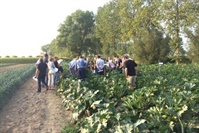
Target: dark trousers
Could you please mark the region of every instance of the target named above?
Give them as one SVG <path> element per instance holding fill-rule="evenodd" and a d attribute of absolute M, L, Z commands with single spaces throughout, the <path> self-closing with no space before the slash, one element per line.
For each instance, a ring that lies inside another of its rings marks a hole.
<path fill-rule="evenodd" d="M 38 76 L 38 92 L 41 92 L 41 81 L 44 86 L 45 84 L 45 87 L 48 87 L 47 83 L 45 81 L 45 76 Z"/>
<path fill-rule="evenodd" d="M 79 78 L 83 81 L 85 81 L 86 75 L 85 68 L 79 68 L 78 70 L 79 74 Z"/>

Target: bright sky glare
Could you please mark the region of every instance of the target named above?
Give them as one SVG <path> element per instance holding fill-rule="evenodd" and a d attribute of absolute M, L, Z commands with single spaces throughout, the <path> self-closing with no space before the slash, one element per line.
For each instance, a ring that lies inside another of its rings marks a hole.
<path fill-rule="evenodd" d="M 51 43 L 51 42 L 58 34 L 57 30 L 59 25 L 65 21 L 66 17 L 70 15 L 74 12 L 79 9 L 84 11 L 88 10 L 89 11 L 93 11 L 96 15 L 98 7 L 102 6 L 111 0 L 0 0 L 0 57 L 11 56 L 19 56 L 17 57 L 26 56 L 35 56 L 40 55 L 41 51 L 41 46 Z"/>

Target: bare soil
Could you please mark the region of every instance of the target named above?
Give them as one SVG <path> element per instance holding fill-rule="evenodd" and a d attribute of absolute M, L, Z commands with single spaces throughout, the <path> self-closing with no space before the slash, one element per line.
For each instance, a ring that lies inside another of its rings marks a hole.
<path fill-rule="evenodd" d="M 55 90 L 50 90 L 46 91 L 46 89 L 42 87 L 42 92 L 40 93 L 37 92 L 37 82 L 35 81 L 31 78 L 28 78 L 23 85 L 19 86 L 17 91 L 16 92 L 8 102 L 8 104 L 4 106 L 0 112 L 0 133 L 60 133 L 63 127 L 71 123 L 71 112 L 66 110 L 63 106 L 62 99 L 58 96 L 56 94 Z"/>

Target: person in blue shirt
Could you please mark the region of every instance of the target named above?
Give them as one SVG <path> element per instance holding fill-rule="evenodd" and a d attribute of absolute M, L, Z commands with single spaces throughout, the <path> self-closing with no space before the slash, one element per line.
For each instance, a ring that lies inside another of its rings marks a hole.
<path fill-rule="evenodd" d="M 86 67 L 86 63 L 85 59 L 81 56 L 79 56 L 79 59 L 77 61 L 77 67 L 79 75 L 79 78 L 83 81 L 85 81 L 86 76 L 86 72 L 85 67 Z"/>

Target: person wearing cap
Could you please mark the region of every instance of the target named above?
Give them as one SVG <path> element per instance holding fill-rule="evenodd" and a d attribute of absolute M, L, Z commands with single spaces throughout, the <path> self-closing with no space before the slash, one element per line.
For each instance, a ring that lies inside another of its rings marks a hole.
<path fill-rule="evenodd" d="M 124 57 L 124 73 L 126 77 L 127 81 L 129 84 L 129 88 L 130 90 L 134 90 L 135 87 L 137 68 L 138 65 L 131 59 L 129 59 L 129 55 L 127 54 L 125 54 Z"/>

